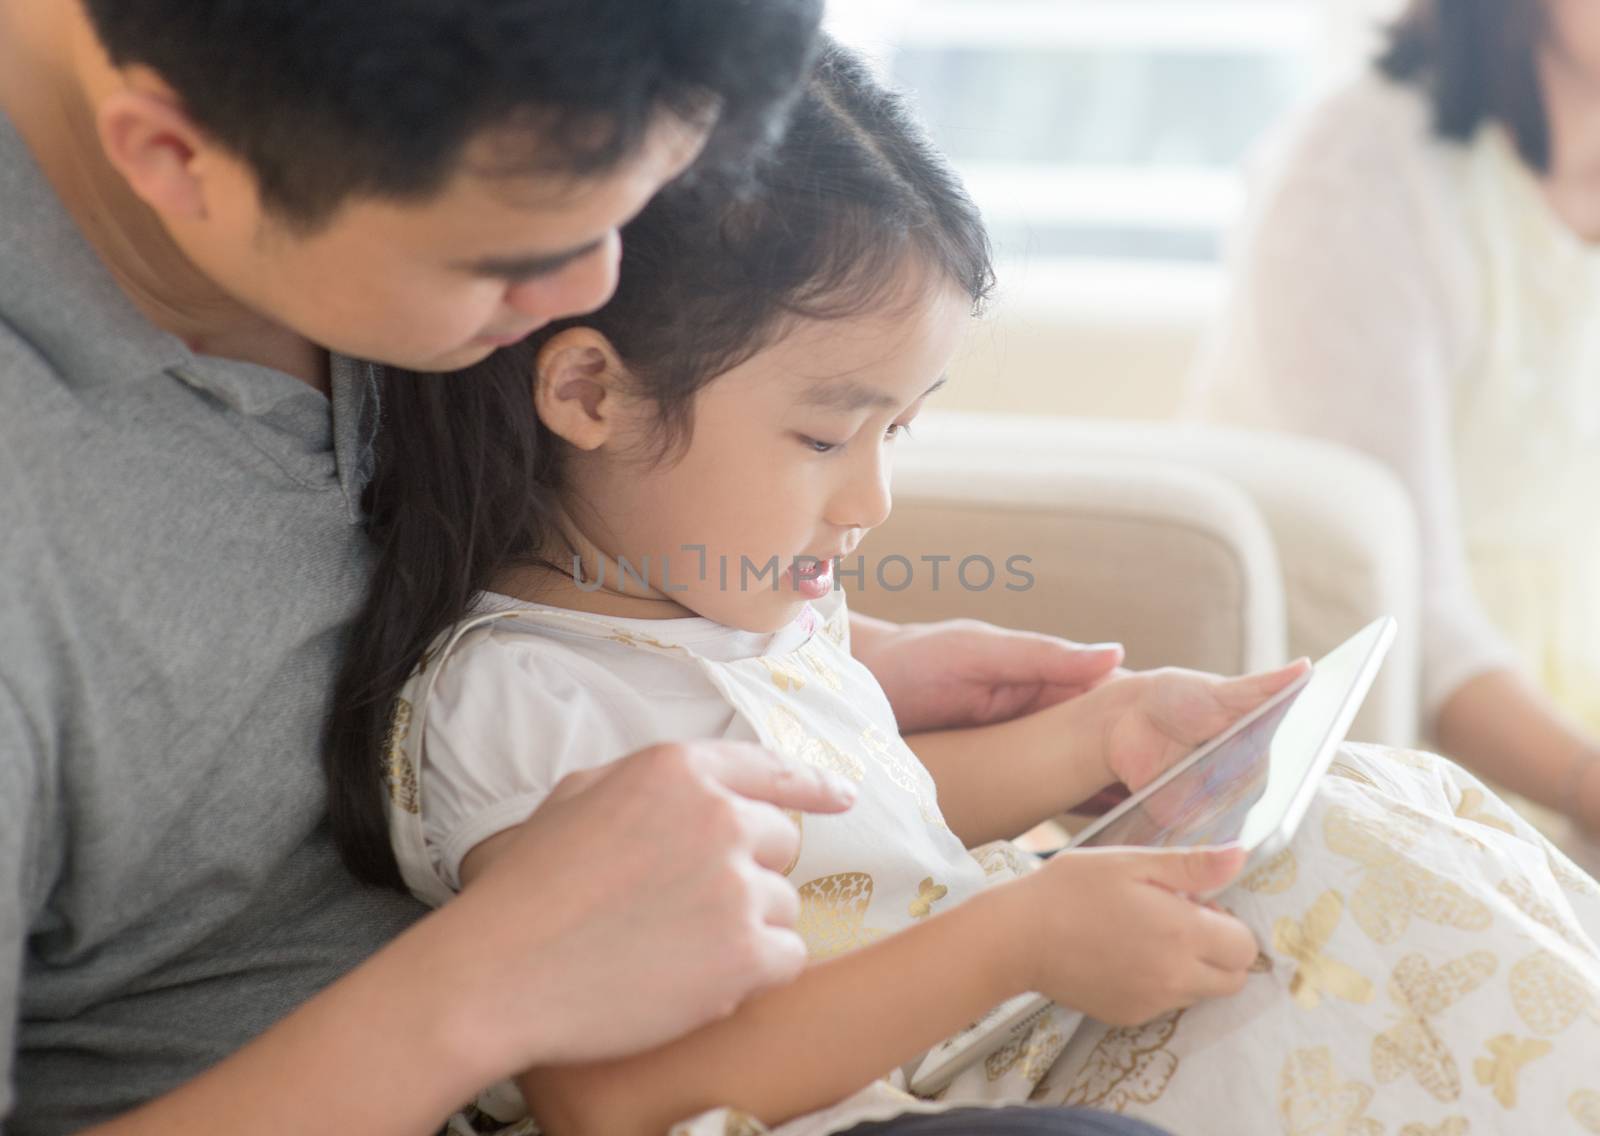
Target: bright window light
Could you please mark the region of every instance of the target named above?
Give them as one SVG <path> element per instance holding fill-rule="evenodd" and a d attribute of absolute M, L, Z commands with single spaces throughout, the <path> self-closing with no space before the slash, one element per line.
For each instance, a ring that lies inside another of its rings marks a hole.
<path fill-rule="evenodd" d="M 1123 264 L 1136 276 L 1145 268 L 1216 272 L 1224 235 L 1238 214 L 1243 194 L 1239 168 L 1274 122 L 1310 93 L 1353 49 L 1355 24 L 1371 22 L 1370 5 L 1387 0 L 830 0 L 830 28 L 874 56 L 892 82 L 910 92 L 936 140 L 961 170 L 990 224 L 1002 261 L 1044 269 L 1023 275 L 1060 281 L 1065 270 Z"/>

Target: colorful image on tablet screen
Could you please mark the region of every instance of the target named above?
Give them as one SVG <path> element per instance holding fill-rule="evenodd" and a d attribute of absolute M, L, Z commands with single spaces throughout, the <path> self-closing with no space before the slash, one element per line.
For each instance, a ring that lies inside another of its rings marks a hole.
<path fill-rule="evenodd" d="M 1251 810 L 1266 794 L 1272 767 L 1271 749 L 1282 722 L 1302 691 L 1294 692 L 1140 803 L 1083 842 L 1085 846 L 1131 845 L 1149 847 L 1194 846 L 1226 843 L 1240 838 Z"/>

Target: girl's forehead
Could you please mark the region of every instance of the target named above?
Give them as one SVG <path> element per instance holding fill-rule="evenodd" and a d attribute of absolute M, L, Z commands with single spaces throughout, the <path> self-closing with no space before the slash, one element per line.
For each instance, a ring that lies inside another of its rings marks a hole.
<path fill-rule="evenodd" d="M 953 285 L 930 292 L 912 304 L 896 304 L 880 310 L 838 320 L 810 321 L 771 345 L 771 361 L 784 366 L 792 378 L 792 394 L 795 401 L 829 410 L 854 411 L 898 405 L 922 395 L 942 379 L 948 364 L 971 321 L 971 301 Z"/>
<path fill-rule="evenodd" d="M 792 319 L 759 351 L 703 388 L 700 397 L 718 402 L 735 401 L 841 415 L 904 408 L 938 386 L 971 320 L 971 300 L 951 285 L 919 296 L 914 304 L 901 303 L 835 319 Z"/>

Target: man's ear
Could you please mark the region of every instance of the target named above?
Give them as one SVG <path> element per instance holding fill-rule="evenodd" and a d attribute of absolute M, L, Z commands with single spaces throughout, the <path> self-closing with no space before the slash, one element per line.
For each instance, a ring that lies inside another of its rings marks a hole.
<path fill-rule="evenodd" d="M 160 215 L 175 221 L 198 222 L 207 219 L 205 175 L 210 161 L 221 155 L 187 112 L 177 94 L 149 69 L 131 68 L 123 85 L 103 98 L 96 111 L 97 130 L 108 161 L 120 173 L 137 196 Z"/>
<path fill-rule="evenodd" d="M 534 406 L 540 418 L 548 428 L 579 450 L 594 451 L 609 442 L 617 432 L 628 376 L 622 360 L 609 340 L 596 330 L 576 326 L 557 333 L 542 346 L 536 359 L 534 380 Z"/>

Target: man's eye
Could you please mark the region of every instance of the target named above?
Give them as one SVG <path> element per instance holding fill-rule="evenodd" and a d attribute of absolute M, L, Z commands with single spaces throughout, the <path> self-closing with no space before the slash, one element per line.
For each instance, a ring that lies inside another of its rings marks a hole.
<path fill-rule="evenodd" d="M 804 435 L 800 435 L 801 442 L 809 449 L 818 454 L 827 454 L 841 448 L 840 444 L 830 443 Z"/>

